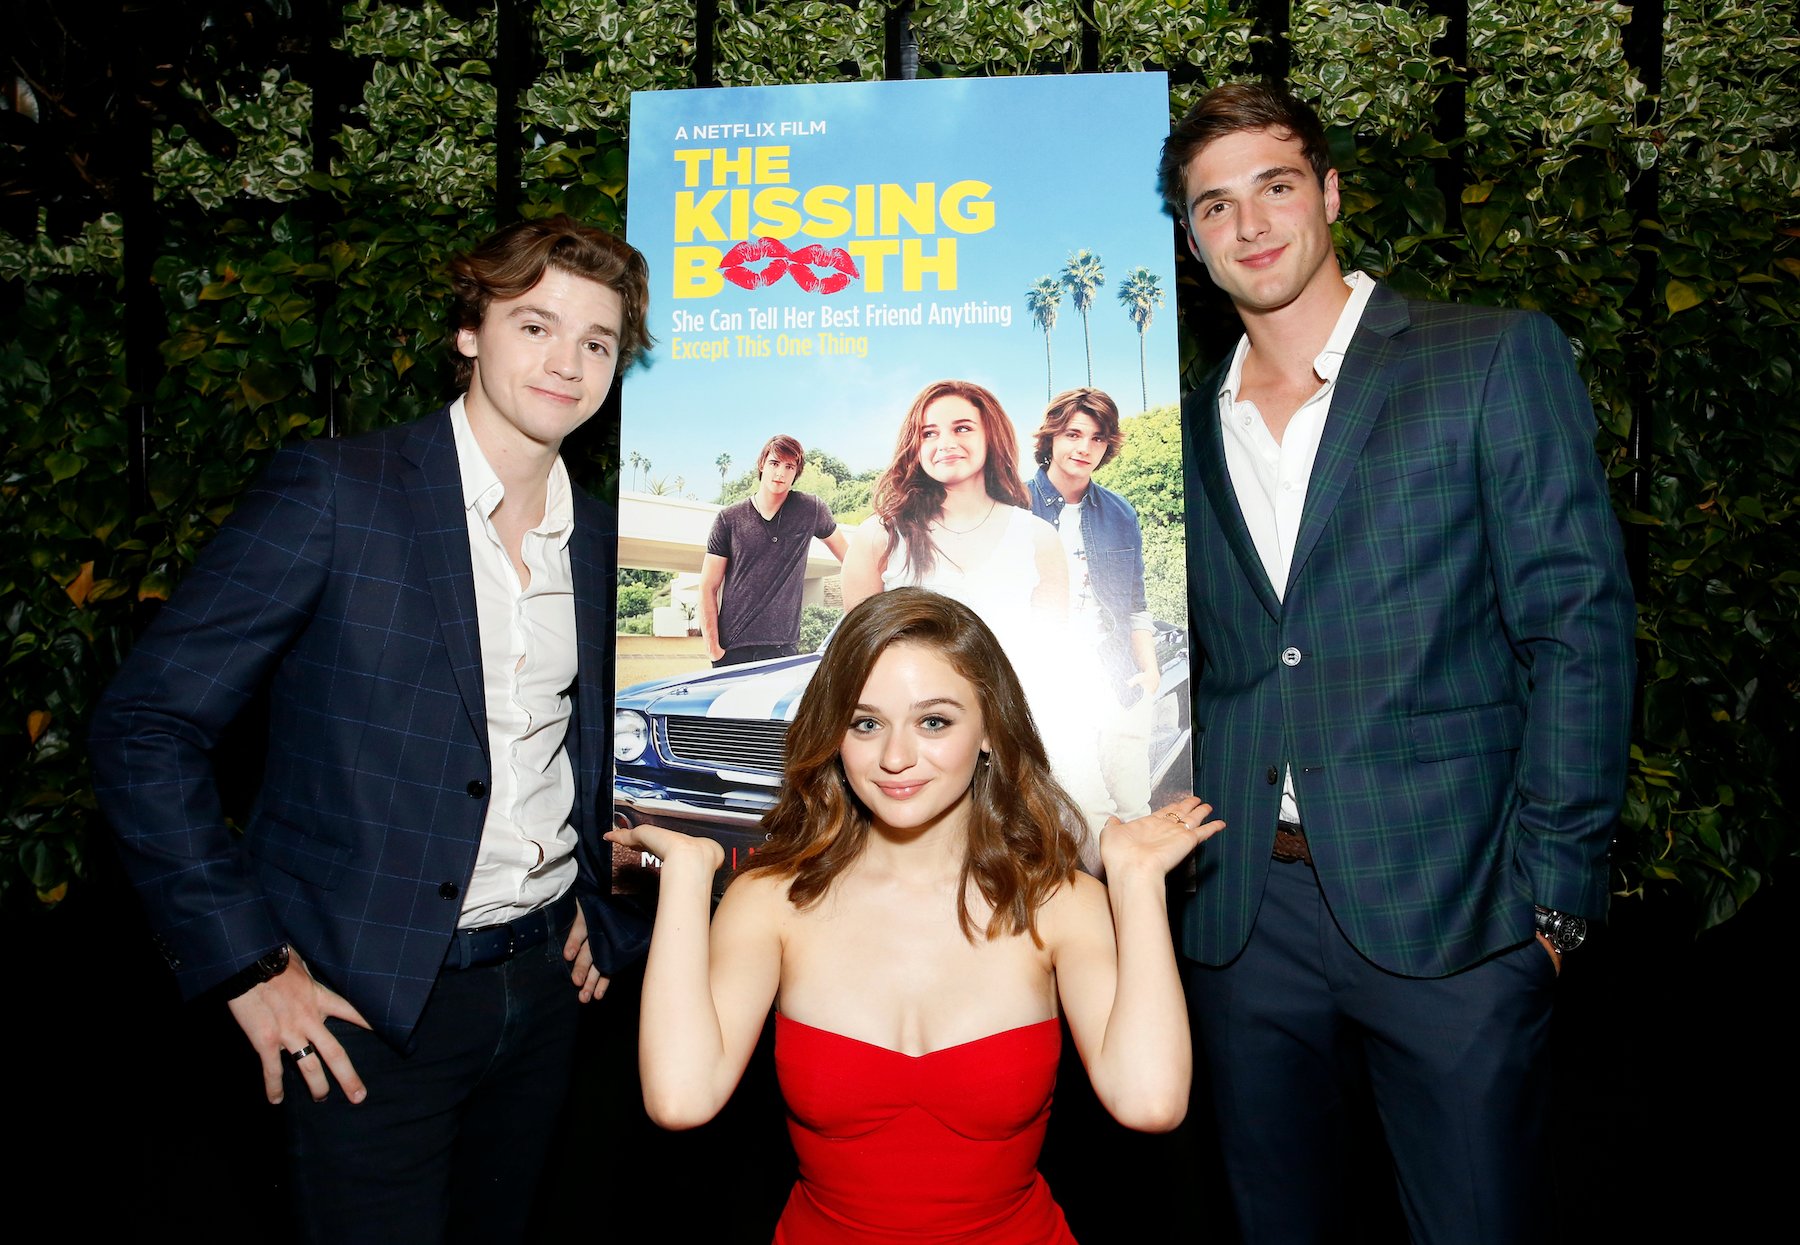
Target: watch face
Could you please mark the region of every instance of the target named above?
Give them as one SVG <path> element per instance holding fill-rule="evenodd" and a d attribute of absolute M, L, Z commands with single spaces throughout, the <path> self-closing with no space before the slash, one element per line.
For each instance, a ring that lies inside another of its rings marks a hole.
<path fill-rule="evenodd" d="M 1575 950 L 1584 943 L 1587 935 L 1587 923 L 1585 918 L 1565 915 L 1561 919 L 1557 930 L 1553 938 L 1560 951 L 1567 952 Z"/>

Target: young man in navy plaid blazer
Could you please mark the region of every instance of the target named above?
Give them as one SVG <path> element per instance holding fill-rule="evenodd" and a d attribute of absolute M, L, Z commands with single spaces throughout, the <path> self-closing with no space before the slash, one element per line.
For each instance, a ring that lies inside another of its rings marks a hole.
<path fill-rule="evenodd" d="M 1633 608 L 1618 531 L 1593 443 L 1596 424 L 1567 339 L 1542 315 L 1410 301 L 1337 263 L 1330 228 L 1339 210 L 1338 180 L 1316 115 L 1278 89 L 1237 84 L 1212 90 L 1172 132 L 1162 157 L 1162 188 L 1195 256 L 1232 299 L 1246 328 L 1235 352 L 1184 405 L 1191 621 L 1201 669 L 1195 687 L 1196 787 L 1231 827 L 1200 851 L 1197 890 L 1179 917 L 1191 1006 L 1210 1075 L 1234 1201 L 1246 1241 L 1315 1241 L 1346 1231 L 1346 1086 L 1369 1085 L 1390 1147 L 1412 1238 L 1420 1242 L 1523 1241 L 1542 1225 L 1547 1172 L 1546 1049 L 1554 978 L 1586 927 L 1607 909 L 1609 840 L 1623 793 L 1633 675 Z"/>
<path fill-rule="evenodd" d="M 642 951 L 645 932 L 612 908 L 606 843 L 615 519 L 571 484 L 558 447 L 602 405 L 618 370 L 646 345 L 647 271 L 639 253 L 605 233 L 559 218 L 510 226 L 453 262 L 453 341 L 466 393 L 429 418 L 359 438 L 312 441 L 279 453 L 140 640 L 101 704 L 90 729 L 98 792 L 159 941 L 185 995 L 223 997 L 261 1058 L 268 1100 L 285 1103 L 293 1183 L 304 1238 L 327 1242 L 521 1239 L 572 1059 L 578 1007 Z M 249 699 L 265 689 L 271 702 L 266 777 L 242 837 L 225 824 L 211 754 Z"/>

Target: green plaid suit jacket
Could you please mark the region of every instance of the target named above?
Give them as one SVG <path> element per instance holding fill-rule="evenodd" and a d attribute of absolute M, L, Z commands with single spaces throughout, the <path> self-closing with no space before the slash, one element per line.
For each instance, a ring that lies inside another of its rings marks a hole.
<path fill-rule="evenodd" d="M 1634 610 L 1618 530 L 1593 442 L 1594 416 L 1566 339 L 1544 315 L 1409 301 L 1378 286 L 1343 362 L 1309 488 L 1288 586 L 1278 600 L 1246 529 L 1225 462 L 1216 400 L 1222 369 L 1184 405 L 1190 620 L 1200 673 L 1194 687 L 1195 788 L 1229 825 L 1199 851 L 1199 889 L 1178 914 L 1182 951 L 1205 964 L 1225 964 L 1244 947 L 1260 905 L 1279 808 L 1282 771 L 1290 765 L 1320 884 L 1340 927 L 1360 952 L 1385 970 L 1416 976 L 1446 975 L 1533 936 L 1533 903 L 1598 918 L 1607 909 L 1607 853 L 1623 790 L 1634 672 Z"/>

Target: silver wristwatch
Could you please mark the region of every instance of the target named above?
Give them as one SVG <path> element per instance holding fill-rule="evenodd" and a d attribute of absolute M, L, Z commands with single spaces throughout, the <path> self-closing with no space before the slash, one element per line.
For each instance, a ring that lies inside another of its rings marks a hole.
<path fill-rule="evenodd" d="M 1588 923 L 1584 917 L 1535 906 L 1535 928 L 1559 954 L 1565 955 L 1581 946 L 1585 941 L 1588 931 Z"/>

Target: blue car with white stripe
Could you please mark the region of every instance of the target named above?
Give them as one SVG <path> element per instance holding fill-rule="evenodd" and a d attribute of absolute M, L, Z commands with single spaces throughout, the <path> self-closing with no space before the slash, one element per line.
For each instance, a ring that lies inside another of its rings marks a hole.
<path fill-rule="evenodd" d="M 804 691 L 818 665 L 820 655 L 812 653 L 640 683 L 619 691 L 614 704 L 614 822 L 625 826 L 648 822 L 715 839 L 725 848 L 727 873 L 765 841 L 760 818 L 773 806 L 781 779 L 785 735 Z"/>

